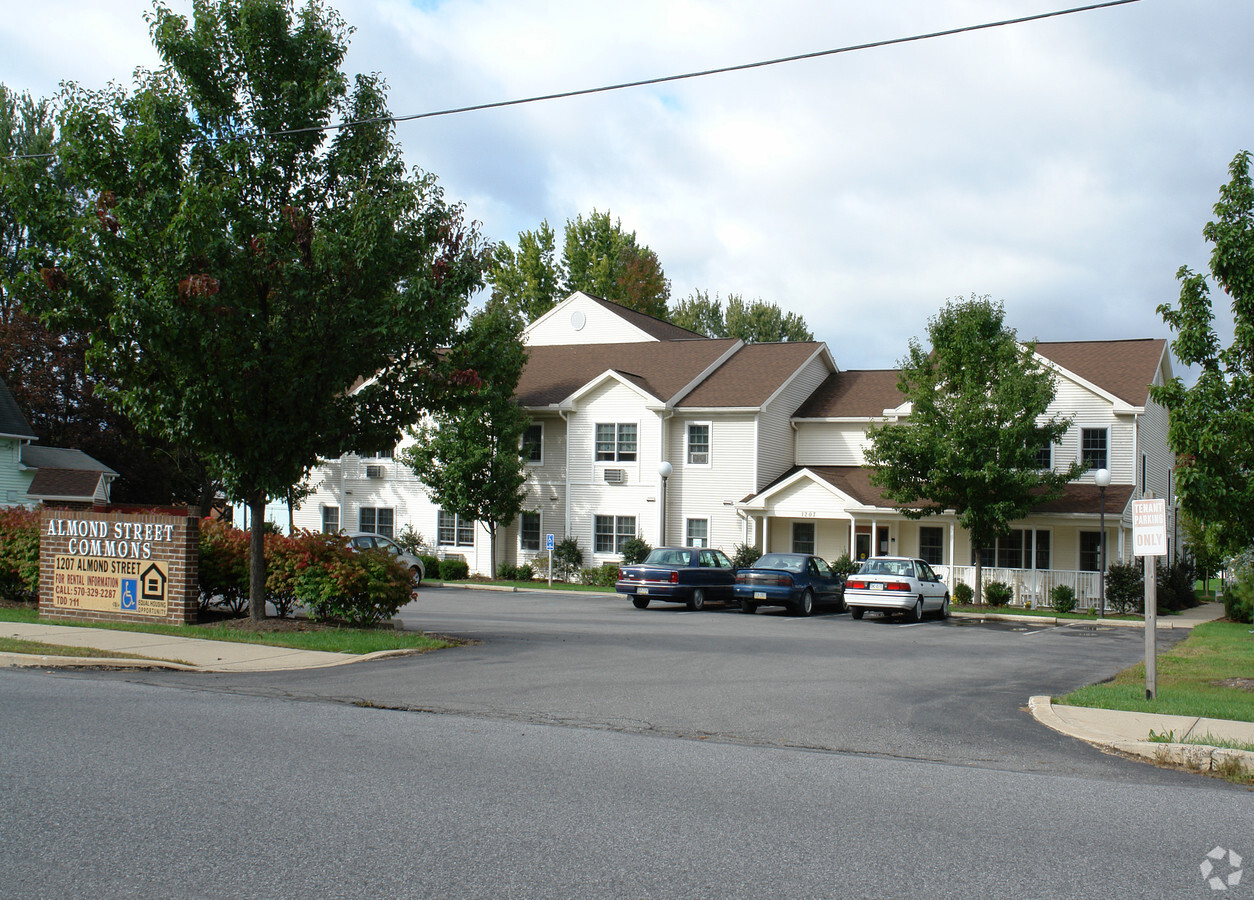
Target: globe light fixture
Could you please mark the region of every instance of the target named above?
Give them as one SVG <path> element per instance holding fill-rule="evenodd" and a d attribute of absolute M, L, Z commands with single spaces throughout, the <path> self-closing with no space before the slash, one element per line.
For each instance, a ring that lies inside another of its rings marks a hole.
<path fill-rule="evenodd" d="M 1094 481 L 1099 489 L 1100 560 L 1099 567 L 1099 606 L 1098 613 L 1099 617 L 1104 617 L 1105 594 L 1106 554 L 1106 536 L 1104 503 L 1105 491 L 1111 482 L 1111 474 L 1109 470 L 1103 467 L 1094 472 Z"/>

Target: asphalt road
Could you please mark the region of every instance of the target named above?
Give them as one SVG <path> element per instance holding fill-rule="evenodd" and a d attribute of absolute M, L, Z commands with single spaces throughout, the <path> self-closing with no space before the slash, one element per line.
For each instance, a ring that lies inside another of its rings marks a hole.
<path fill-rule="evenodd" d="M 258 676 L 148 672 L 0 670 L 0 897 L 711 897 L 1216 897 L 1198 870 L 1207 853 L 1220 845 L 1254 861 L 1250 791 L 1218 781 L 1111 757 L 1041 728 L 1021 708 L 1030 693 L 1055 693 L 1110 674 L 1139 657 L 1141 632 L 1035 629 L 929 622 L 909 627 L 839 614 L 802 620 L 781 615 L 634 609 L 617 599 L 431 590 L 402 613 L 407 625 L 479 640 L 456 650 L 326 670 Z M 1254 875 L 1223 896 L 1254 896 Z"/>

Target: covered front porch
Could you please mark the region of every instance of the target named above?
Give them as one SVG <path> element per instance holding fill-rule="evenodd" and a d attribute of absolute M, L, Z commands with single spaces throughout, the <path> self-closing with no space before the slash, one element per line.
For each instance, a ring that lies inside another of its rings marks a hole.
<path fill-rule="evenodd" d="M 748 542 L 762 552 L 808 552 L 833 562 L 846 555 L 855 562 L 872 556 L 897 555 L 926 559 L 953 588 L 961 582 L 975 588 L 975 553 L 968 535 L 951 512 L 915 519 L 907 517 L 899 506 L 890 505 L 869 482 L 869 470 L 859 467 L 802 467 L 786 473 L 760 493 L 737 505 L 750 524 Z M 1101 589 L 1101 536 L 1104 523 L 1107 565 L 1130 555 L 1130 521 L 1125 516 L 1132 494 L 1131 486 L 1109 488 L 1103 510 L 1095 486 L 1075 483 L 1062 498 L 1042 505 L 981 553 L 984 585 L 996 580 L 1011 586 L 1013 606 L 1049 606 L 1055 585 L 1068 585 L 1075 594 L 1078 610 L 1097 607 Z"/>

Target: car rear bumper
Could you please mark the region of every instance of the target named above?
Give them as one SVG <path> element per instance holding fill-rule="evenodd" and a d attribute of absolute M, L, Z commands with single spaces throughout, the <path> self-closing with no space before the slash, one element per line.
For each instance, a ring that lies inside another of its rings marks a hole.
<path fill-rule="evenodd" d="M 692 594 L 692 586 L 680 584 L 673 584 L 665 582 L 618 581 L 615 588 L 618 593 L 640 596 L 646 596 L 653 599 L 681 601 L 686 601 Z"/>
<path fill-rule="evenodd" d="M 738 585 L 733 588 L 734 599 L 738 602 L 744 601 L 764 605 L 791 605 L 797 601 L 801 592 L 795 588 L 758 585 Z"/>
<path fill-rule="evenodd" d="M 918 595 L 908 593 L 892 594 L 884 592 L 856 591 L 846 588 L 844 598 L 845 606 L 876 610 L 907 611 L 913 609 L 918 599 Z"/>

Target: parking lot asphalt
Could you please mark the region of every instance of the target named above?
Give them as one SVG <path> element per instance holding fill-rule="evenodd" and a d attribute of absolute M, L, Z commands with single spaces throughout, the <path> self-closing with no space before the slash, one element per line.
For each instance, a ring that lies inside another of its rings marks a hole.
<path fill-rule="evenodd" d="M 562 642 L 572 627 L 568 610 L 607 611 L 614 619 L 651 627 L 624 632 L 617 622 L 608 634 L 633 643 L 646 668 L 621 685 L 621 696 L 647 695 L 669 680 L 689 694 L 723 695 L 744 678 L 769 677 L 778 664 L 777 654 L 815 657 L 811 682 L 821 688 L 817 693 L 790 673 L 784 676 L 791 700 L 812 704 L 818 716 L 824 716 L 821 686 L 830 673 L 832 626 L 854 635 L 855 630 L 915 627 L 872 616 L 856 624 L 841 614 L 808 619 L 758 613 L 770 622 L 760 627 L 746 617 L 717 616 L 727 621 L 709 643 L 731 652 L 717 661 L 711 652 L 705 673 L 688 658 L 699 651 L 690 624 L 710 614 L 665 607 L 627 613 L 617 598 L 600 595 L 562 595 L 542 593 L 497 597 L 486 591 L 429 588 L 397 618 L 401 626 L 454 633 L 475 641 L 515 645 L 505 659 L 531 667 L 526 628 L 517 627 L 519 617 L 531 617 L 542 632 L 548 624 Z M 388 653 L 359 656 L 44 623 L 4 623 L 0 635 L 67 647 L 85 647 L 127 654 L 127 659 L 0 653 L 0 666 L 168 669 L 214 673 L 282 673 L 370 663 L 402 654 Z M 1254 723 L 1059 706 L 1049 697 L 1064 690 L 1047 684 L 1017 699 L 1041 725 L 1100 748 L 1203 770 L 1219 769 L 1235 758 L 1254 771 L 1254 753 L 1187 742 L 1208 736 L 1254 745 Z M 1057 630 L 1067 637 L 1139 637 L 1143 629 L 1111 619 L 1098 623 L 1003 615 L 955 613 L 947 623 L 917 623 L 1009 632 L 1020 638 Z M 918 685 L 919 700 L 938 699 L 937 688 L 961 685 L 963 647 L 955 647 L 959 658 L 934 667 L 935 678 L 928 678 L 929 658 L 942 651 L 931 641 L 909 640 L 899 648 L 914 659 L 906 679 Z M 654 727 L 652 711 L 633 712 L 628 702 L 618 716 L 572 715 L 518 695 L 499 708 L 531 709 L 542 718 L 591 723 L 599 727 Z M 738 721 L 721 730 L 716 716 L 694 724 L 695 735 L 755 740 L 754 720 L 770 720 L 771 692 L 750 697 L 737 712 Z M 842 683 L 862 679 L 891 681 L 899 674 L 882 660 L 859 655 L 860 648 L 841 641 Z M 1221 604 L 1209 604 L 1164 622 L 1173 633 L 1222 616 Z M 413 708 L 482 708 L 453 694 L 439 702 L 417 697 Z M 603 637 L 591 624 L 576 624 L 570 643 L 595 643 Z M 748 625 L 758 627 L 752 650 L 742 646 Z M 376 667 L 355 665 L 356 684 Z M 1174 736 L 1172 743 L 1148 740 L 1150 734 Z M 890 717 L 911 715 L 908 711 L 881 711 Z M 392 678 L 394 662 L 379 675 Z M 829 749 L 857 750 L 853 743 Z M 801 639 L 807 625 L 818 627 Z M 798 734 L 797 745 L 806 746 L 806 738 Z"/>

